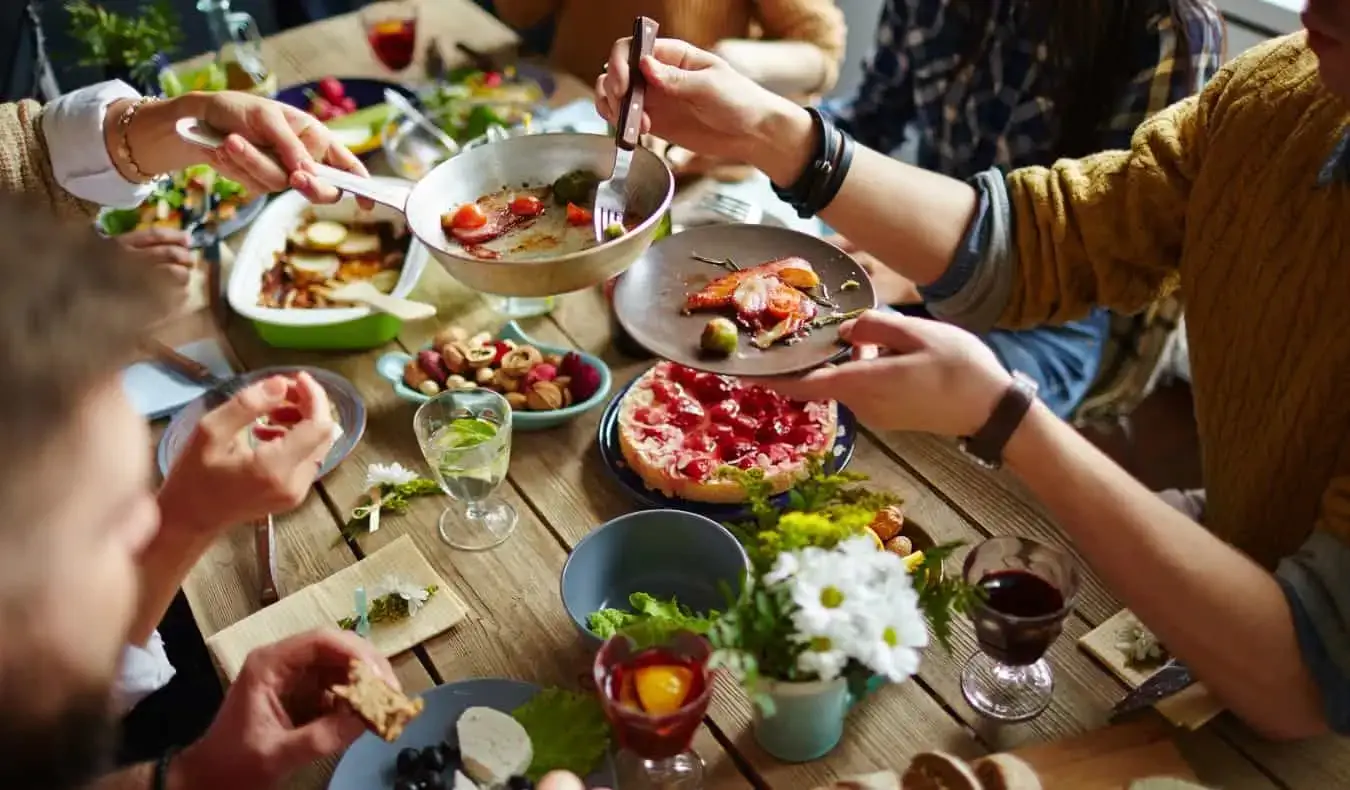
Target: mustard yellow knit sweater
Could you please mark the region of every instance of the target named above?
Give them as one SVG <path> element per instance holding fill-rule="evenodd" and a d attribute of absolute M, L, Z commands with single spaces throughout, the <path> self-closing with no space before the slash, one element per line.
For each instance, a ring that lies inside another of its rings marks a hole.
<path fill-rule="evenodd" d="M 1014 209 L 1019 268 L 1005 323 L 1027 325 L 1084 314 L 1091 303 L 1136 312 L 1160 294 L 1179 286 L 1185 302 L 1196 411 L 1208 499 L 1206 524 L 1267 565 L 1298 548 L 1314 527 L 1350 540 L 1350 181 L 1318 186 L 1318 176 L 1347 129 L 1347 106 L 1320 83 L 1315 59 L 1301 33 L 1260 46 L 1225 68 L 1200 95 L 1167 109 L 1140 127 L 1129 150 L 1010 173 L 1008 185 Z"/>
<path fill-rule="evenodd" d="M 617 0 L 495 0 L 496 14 L 509 25 L 519 28 L 531 27 L 553 16 L 556 26 L 550 58 L 552 64 L 590 83 L 598 76 L 616 39 L 631 35 L 635 16 L 645 15 L 659 22 L 661 37 L 682 39 L 707 50 L 723 39 L 759 37 L 772 40 L 798 40 L 816 45 L 824 53 L 821 92 L 833 88 L 845 47 L 845 25 L 843 15 L 833 0 Z"/>
<path fill-rule="evenodd" d="M 26 100 L 21 102 L 0 104 L 0 191 L 27 195 L 46 201 L 55 213 L 65 216 L 86 218 L 97 212 L 98 207 L 78 199 L 63 190 L 57 183 L 53 173 L 40 124 L 41 104 Z"/>

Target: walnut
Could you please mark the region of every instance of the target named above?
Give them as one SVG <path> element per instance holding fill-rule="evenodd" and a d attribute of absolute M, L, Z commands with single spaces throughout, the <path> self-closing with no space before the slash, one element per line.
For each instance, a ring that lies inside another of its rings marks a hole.
<path fill-rule="evenodd" d="M 501 368 L 510 375 L 520 377 L 526 375 L 537 365 L 543 362 L 542 354 L 532 346 L 522 345 L 510 351 L 501 358 Z"/>
<path fill-rule="evenodd" d="M 903 513 L 898 505 L 890 505 L 879 510 L 872 520 L 870 527 L 884 543 L 899 535 L 903 529 L 904 519 Z"/>
<path fill-rule="evenodd" d="M 462 374 L 467 367 L 467 356 L 464 352 L 462 344 L 456 343 L 449 343 L 440 347 L 440 352 L 443 360 L 448 370 L 454 374 Z"/>
<path fill-rule="evenodd" d="M 552 380 L 561 388 L 568 391 L 570 385 L 571 377 L 567 376 L 558 376 Z"/>
<path fill-rule="evenodd" d="M 901 535 L 896 535 L 884 542 L 885 549 L 902 557 L 909 556 L 913 551 L 912 541 L 908 537 Z"/>
<path fill-rule="evenodd" d="M 511 393 L 518 392 L 520 388 L 520 378 L 511 375 L 503 369 L 495 371 L 494 383 L 495 387 L 504 393 Z"/>
<path fill-rule="evenodd" d="M 564 398 L 562 390 L 552 381 L 539 381 L 534 384 L 526 394 L 528 409 L 540 411 L 554 410 L 562 407 Z"/>
<path fill-rule="evenodd" d="M 485 332 L 481 332 L 472 336 L 467 342 L 469 348 L 473 348 L 485 346 L 491 346 L 493 339 L 491 333 Z"/>
<path fill-rule="evenodd" d="M 528 408 L 528 399 L 525 394 L 518 392 L 510 392 L 506 394 L 506 400 L 513 410 L 522 410 Z"/>
<path fill-rule="evenodd" d="M 460 327 L 448 326 L 438 331 L 433 338 L 433 345 L 439 348 L 445 346 L 464 342 L 468 337 L 468 333 Z"/>
<path fill-rule="evenodd" d="M 487 386 L 494 383 L 496 376 L 496 372 L 489 367 L 483 367 L 476 370 L 475 379 L 476 383 L 481 386 Z"/>
<path fill-rule="evenodd" d="M 496 349 L 492 346 L 478 346 L 470 345 L 466 354 L 468 365 L 473 368 L 489 368 L 496 357 Z"/>
<path fill-rule="evenodd" d="M 459 375 L 452 375 L 447 380 L 445 386 L 446 390 L 455 390 L 472 389 L 476 387 L 474 383 Z"/>
<path fill-rule="evenodd" d="M 416 359 L 412 359 L 405 366 L 403 373 L 403 381 L 409 387 L 420 391 L 422 383 L 431 381 L 430 376 L 422 368 Z"/>

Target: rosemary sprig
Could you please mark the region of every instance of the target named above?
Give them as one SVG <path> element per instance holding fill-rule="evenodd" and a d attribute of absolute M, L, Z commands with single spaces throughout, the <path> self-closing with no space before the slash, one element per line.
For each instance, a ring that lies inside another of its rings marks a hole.
<path fill-rule="evenodd" d="M 434 481 L 424 478 L 417 478 L 407 483 L 396 485 L 385 484 L 380 487 L 379 507 L 382 515 L 405 512 L 411 499 L 439 493 L 440 488 Z M 333 545 L 335 546 L 369 532 L 369 518 L 375 502 L 367 495 L 363 504 L 355 508 Z"/>
<path fill-rule="evenodd" d="M 396 592 L 392 592 L 374 599 L 369 603 L 368 612 L 368 622 L 373 625 L 407 619 L 410 615 L 409 600 Z M 336 624 L 343 630 L 354 631 L 357 625 L 358 619 L 355 615 L 339 619 Z M 439 590 L 435 584 L 424 588 L 429 601 Z"/>
<path fill-rule="evenodd" d="M 856 318 L 866 311 L 865 307 L 840 313 L 835 313 L 819 316 L 811 321 L 811 328 L 821 328 L 829 325 L 842 323 L 849 320 Z"/>
<path fill-rule="evenodd" d="M 718 266 L 734 272 L 742 270 L 743 267 L 739 266 L 735 261 L 730 258 L 718 259 L 700 255 L 695 253 L 691 253 L 691 258 L 698 261 Z"/>

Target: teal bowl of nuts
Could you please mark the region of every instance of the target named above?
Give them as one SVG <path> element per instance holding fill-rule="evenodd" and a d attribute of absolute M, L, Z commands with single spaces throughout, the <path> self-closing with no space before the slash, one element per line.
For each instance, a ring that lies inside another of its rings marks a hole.
<path fill-rule="evenodd" d="M 606 402 L 612 385 L 612 374 L 605 362 L 590 354 L 533 340 L 512 320 L 495 335 L 484 333 L 472 336 L 451 326 L 440 331 L 430 345 L 414 355 L 398 352 L 385 353 L 375 362 L 378 375 L 390 382 L 399 398 L 419 404 L 448 389 L 485 387 L 502 393 L 513 406 L 512 428 L 519 431 L 543 430 L 561 425 Z"/>

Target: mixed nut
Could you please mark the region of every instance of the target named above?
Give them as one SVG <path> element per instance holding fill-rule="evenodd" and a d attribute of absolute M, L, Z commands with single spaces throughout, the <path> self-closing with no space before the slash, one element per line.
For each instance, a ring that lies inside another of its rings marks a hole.
<path fill-rule="evenodd" d="M 435 334 L 431 348 L 422 351 L 404 367 L 403 380 L 406 385 L 424 395 L 433 396 L 443 391 L 483 387 L 502 393 L 515 410 L 546 411 L 562 408 L 587 400 L 597 392 L 601 384 L 599 372 L 574 351 L 564 355 L 548 354 L 533 346 L 495 338 L 486 332 L 471 336 L 459 327 L 448 327 Z"/>

